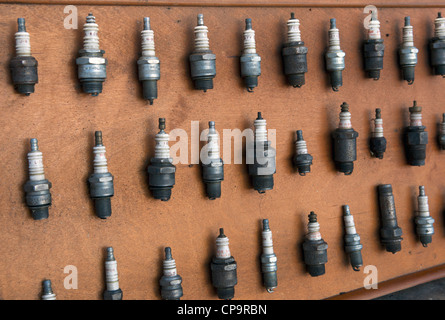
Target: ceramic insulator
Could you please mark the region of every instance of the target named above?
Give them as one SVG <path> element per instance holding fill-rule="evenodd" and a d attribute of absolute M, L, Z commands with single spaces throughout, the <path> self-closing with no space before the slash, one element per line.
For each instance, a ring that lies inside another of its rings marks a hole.
<path fill-rule="evenodd" d="M 304 140 L 302 140 L 298 141 L 298 139 L 295 143 L 296 149 L 296 154 L 298 155 L 302 154 L 306 154 L 308 153 L 306 141 Z"/>
<path fill-rule="evenodd" d="M 199 13 L 198 18 L 198 25 L 194 28 L 195 40 L 195 51 L 205 51 L 210 50 L 209 44 L 209 40 L 207 35 L 208 31 L 208 27 L 203 24 L 203 15 Z"/>
<path fill-rule="evenodd" d="M 144 30 L 141 31 L 142 54 L 142 56 L 147 57 L 154 57 L 155 55 L 155 51 L 154 32 L 150 28 L 149 18 L 145 18 L 144 21 Z"/>
<path fill-rule="evenodd" d="M 245 30 L 244 31 L 243 35 L 244 43 L 244 53 L 247 54 L 255 54 L 256 52 L 255 32 L 253 29 L 249 28 Z"/>
<path fill-rule="evenodd" d="M 377 39 L 381 39 L 380 26 L 380 22 L 377 20 L 378 19 L 373 17 L 369 22 L 367 35 L 369 40 Z"/>
<path fill-rule="evenodd" d="M 444 37 L 445 35 L 445 18 L 441 17 L 440 13 L 439 15 L 435 20 L 435 37 Z"/>
<path fill-rule="evenodd" d="M 220 151 L 219 136 L 215 129 L 215 125 L 213 121 L 209 121 L 209 131 L 207 136 L 208 146 L 208 150 L 207 148 L 208 154 L 208 159 L 213 159 L 217 160 L 220 159 Z"/>
<path fill-rule="evenodd" d="M 262 231 L 262 240 L 263 254 L 269 255 L 274 253 L 273 246 L 272 233 L 273 232 L 269 229 Z"/>
<path fill-rule="evenodd" d="M 105 146 L 101 145 L 98 146 L 94 146 L 93 148 L 94 158 L 93 166 L 94 164 L 94 173 L 106 173 L 108 172 L 106 155 L 105 156 L 106 150 Z"/>
<path fill-rule="evenodd" d="M 412 47 L 414 46 L 413 27 L 414 26 L 409 25 L 405 25 L 403 28 L 402 46 L 407 47 Z"/>
<path fill-rule="evenodd" d="M 353 216 L 350 214 L 349 207 L 345 206 L 343 210 L 344 210 L 344 214 L 343 216 L 345 228 L 345 233 L 349 235 L 357 233 L 355 225 Z"/>
<path fill-rule="evenodd" d="M 25 22 L 23 18 L 19 18 L 18 20 L 19 28 L 18 32 L 15 33 L 15 41 L 16 55 L 19 56 L 31 56 L 30 36 L 28 32 L 26 32 L 25 26 L 24 24 Z"/>
<path fill-rule="evenodd" d="M 428 198 L 425 194 L 425 191 L 424 186 L 419 186 L 418 206 L 418 216 L 426 217 L 430 216 L 428 200 Z"/>
<path fill-rule="evenodd" d="M 84 45 L 83 49 L 85 50 L 94 51 L 100 51 L 99 45 L 99 41 L 98 32 L 99 28 L 97 24 L 96 25 L 95 17 L 90 13 L 87 17 L 83 28 L 84 34 Z"/>
<path fill-rule="evenodd" d="M 163 274 L 168 277 L 172 276 L 176 276 L 177 274 L 176 264 L 174 259 L 171 259 L 167 260 L 167 259 L 163 261 Z"/>
<path fill-rule="evenodd" d="M 119 283 L 117 267 L 117 261 L 115 260 L 108 260 L 106 261 L 105 262 L 105 266 L 106 286 L 108 291 L 114 291 L 119 289 Z"/>
<path fill-rule="evenodd" d="M 299 20 L 294 18 L 292 18 L 288 20 L 287 24 L 288 32 L 287 31 L 288 42 L 292 42 L 301 41 L 301 33 L 299 28 L 300 24 Z"/>
<path fill-rule="evenodd" d="M 231 255 L 229 247 L 229 238 L 225 236 L 220 236 L 216 238 L 216 258 L 226 259 L 231 257 Z"/>
<path fill-rule="evenodd" d="M 372 137 L 376 138 L 383 137 L 383 120 L 381 119 L 374 119 L 374 129 L 372 133 Z"/>
<path fill-rule="evenodd" d="M 41 153 L 38 148 L 37 139 L 31 139 L 31 152 L 28 153 L 27 158 L 28 156 L 29 178 L 32 182 L 33 181 L 45 180 L 42 151 Z"/>
<path fill-rule="evenodd" d="M 329 35 L 329 49 L 334 50 L 340 50 L 340 42 L 339 29 L 336 28 L 336 26 L 335 19 L 331 19 L 331 26 L 328 33 Z"/>
<path fill-rule="evenodd" d="M 258 118 L 254 121 L 255 133 L 255 141 L 258 142 L 265 142 L 267 141 L 267 137 L 266 120 L 261 118 L 260 114 Z"/>
<path fill-rule="evenodd" d="M 322 239 L 320 231 L 320 226 L 318 222 L 316 221 L 314 222 L 309 222 L 308 225 L 308 232 L 306 236 L 307 239 L 310 240 L 317 241 L 315 240 L 320 240 Z"/>
<path fill-rule="evenodd" d="M 170 158 L 169 136 L 164 130 L 161 130 L 155 137 L 156 146 L 155 147 L 155 158 Z"/>
<path fill-rule="evenodd" d="M 422 116 L 421 112 L 414 112 L 410 113 L 410 126 L 422 126 Z"/>
<path fill-rule="evenodd" d="M 341 111 L 340 115 L 339 116 L 340 121 L 339 122 L 338 128 L 343 129 L 348 129 L 352 128 L 351 117 L 351 113 L 348 111 Z"/>

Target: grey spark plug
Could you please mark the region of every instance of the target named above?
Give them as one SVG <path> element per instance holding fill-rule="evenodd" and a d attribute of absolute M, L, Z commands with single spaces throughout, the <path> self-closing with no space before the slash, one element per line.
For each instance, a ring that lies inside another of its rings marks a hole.
<path fill-rule="evenodd" d="M 161 295 L 164 300 L 179 300 L 183 295 L 182 282 L 182 278 L 177 273 L 176 264 L 174 259 L 172 258 L 171 249 L 170 247 L 165 247 L 165 259 L 163 262 L 163 275 L 160 280 L 161 291 Z"/>
<path fill-rule="evenodd" d="M 354 271 L 359 271 L 363 263 L 361 251 L 363 246 L 360 242 L 360 237 L 357 233 L 353 217 L 350 212 L 350 209 L 348 205 L 343 205 L 343 216 L 345 232 L 344 241 L 344 245 L 345 251 L 349 257 L 350 263 Z"/>
<path fill-rule="evenodd" d="M 47 219 L 49 215 L 48 208 L 51 204 L 51 196 L 50 189 L 52 186 L 51 182 L 45 178 L 42 156 L 42 152 L 40 152 L 37 139 L 31 139 L 30 142 L 31 146 L 31 150 L 28 154 L 29 174 L 29 179 L 24 186 L 26 203 L 31 211 L 34 220 L 38 220 Z"/>
<path fill-rule="evenodd" d="M 312 164 L 313 157 L 308 153 L 306 141 L 303 139 L 303 135 L 301 130 L 297 130 L 296 132 L 297 138 L 296 142 L 295 140 L 296 153 L 293 159 L 293 163 L 297 170 L 300 175 L 303 176 L 307 174 L 305 173 L 310 173 L 310 167 Z"/>
<path fill-rule="evenodd" d="M 398 226 L 396 212 L 392 187 L 390 184 L 387 184 L 378 186 L 378 193 L 380 213 L 381 220 L 380 237 L 382 245 L 384 245 L 387 251 L 394 254 L 401 250 L 402 233 L 402 229 Z"/>
<path fill-rule="evenodd" d="M 123 296 L 123 293 L 119 286 L 119 281 L 118 277 L 117 264 L 114 254 L 114 251 L 112 247 L 107 247 L 107 257 L 105 261 L 105 267 L 106 289 L 104 292 L 104 300 L 122 300 Z"/>
<path fill-rule="evenodd" d="M 419 50 L 414 46 L 413 28 L 410 23 L 410 18 L 408 15 L 405 19 L 405 24 L 403 28 L 403 41 L 401 46 L 399 50 L 399 60 L 400 66 L 402 70 L 402 74 L 403 80 L 407 81 L 409 85 L 413 84 L 415 77 L 415 67 L 417 63 L 417 54 Z"/>
<path fill-rule="evenodd" d="M 329 40 L 329 45 L 325 55 L 326 64 L 326 68 L 329 74 L 330 81 L 333 91 L 338 91 L 343 84 L 342 77 L 342 72 L 345 68 L 345 52 L 340 49 L 340 43 L 339 30 L 336 26 L 336 19 L 332 18 L 334 19 L 330 19 Z"/>
<path fill-rule="evenodd" d="M 95 131 L 95 146 L 93 147 L 94 159 L 94 172 L 88 179 L 90 192 L 90 196 L 94 201 L 96 214 L 99 218 L 104 219 L 108 218 L 112 214 L 111 203 L 111 198 L 114 194 L 114 184 L 113 182 L 114 178 L 112 174 L 108 172 L 107 164 L 107 160 L 105 155 L 106 151 L 102 141 L 102 131 Z"/>
<path fill-rule="evenodd" d="M 51 280 L 44 280 L 42 284 L 43 289 L 42 291 L 41 300 L 56 300 L 56 294 L 53 292 L 52 287 Z"/>
<path fill-rule="evenodd" d="M 312 277 L 319 276 L 325 274 L 325 265 L 328 261 L 327 254 L 327 250 L 328 246 L 321 236 L 319 223 L 317 221 L 317 215 L 312 211 L 308 216 L 309 220 L 308 227 L 308 232 L 305 239 L 303 245 L 304 261 L 306 265 L 307 270 Z"/>
<path fill-rule="evenodd" d="M 78 68 L 78 78 L 84 92 L 92 95 L 93 96 L 98 96 L 102 91 L 104 82 L 107 76 L 106 69 L 107 59 L 103 57 L 105 51 L 100 49 L 99 45 L 98 28 L 95 18 L 92 13 L 90 13 L 86 18 L 86 22 L 83 27 L 84 35 L 83 49 L 79 50 L 79 55 L 76 61 Z"/>
<path fill-rule="evenodd" d="M 243 34 L 244 44 L 244 49 L 242 54 L 240 58 L 240 62 L 241 76 L 243 79 L 248 92 L 253 92 L 253 89 L 258 86 L 258 78 L 261 74 L 261 58 L 256 51 L 255 32 L 252 28 L 252 20 L 249 18 L 245 20 L 246 26 Z"/>
<path fill-rule="evenodd" d="M 209 131 L 207 137 L 207 145 L 203 148 L 206 148 L 205 152 L 203 153 L 201 162 L 202 164 L 202 174 L 203 180 L 206 186 L 206 193 L 210 200 L 213 200 L 221 197 L 221 183 L 224 178 L 224 165 L 223 161 L 220 157 L 220 153 L 219 136 L 215 129 L 215 122 L 210 120 L 209 125 Z"/>
<path fill-rule="evenodd" d="M 425 248 L 428 244 L 432 242 L 432 237 L 434 233 L 434 227 L 433 225 L 435 220 L 430 216 L 428 201 L 428 197 L 425 194 L 425 186 L 419 186 L 419 195 L 417 198 L 418 204 L 418 208 L 417 213 L 415 218 L 416 230 L 418 236 L 420 241 Z"/>
<path fill-rule="evenodd" d="M 155 155 L 150 160 L 150 164 L 147 169 L 149 177 L 149 188 L 152 192 L 154 198 L 164 201 L 168 201 L 171 196 L 171 190 L 175 183 L 175 175 L 176 167 L 172 164 L 173 160 L 170 156 L 170 148 L 168 144 L 169 140 L 169 134 L 164 131 L 165 127 L 165 118 L 159 118 L 159 132 L 155 137 L 156 144 L 155 149 Z"/>
<path fill-rule="evenodd" d="M 262 235 L 262 245 L 263 251 L 261 257 L 261 268 L 263 276 L 263 283 L 268 293 L 272 293 L 277 286 L 277 258 L 273 248 L 272 232 L 269 226 L 269 220 L 265 218 L 262 222 L 263 226 Z"/>
<path fill-rule="evenodd" d="M 364 54 L 364 66 L 367 77 L 376 80 L 380 79 L 380 72 L 383 68 L 384 45 L 381 37 L 380 28 L 380 23 L 378 20 L 375 12 L 372 11 L 367 32 L 367 38 L 364 42 L 364 46 L 363 50 Z"/>
<path fill-rule="evenodd" d="M 445 18 L 442 17 L 441 12 L 438 12 L 438 16 L 435 20 L 435 28 L 434 37 L 430 40 L 431 64 L 435 75 L 440 75 L 445 78 Z"/>
<path fill-rule="evenodd" d="M 213 89 L 213 79 L 216 75 L 216 65 L 215 63 L 216 57 L 209 48 L 209 40 L 207 34 L 209 29 L 204 25 L 203 14 L 198 14 L 197 21 L 197 25 L 194 29 L 195 39 L 195 49 L 189 57 L 191 72 L 191 76 L 196 90 L 202 90 L 205 92 L 210 89 Z"/>
<path fill-rule="evenodd" d="M 26 29 L 24 18 L 18 18 L 17 22 L 18 24 L 18 32 L 15 33 L 15 44 L 16 56 L 12 58 L 9 65 L 11 72 L 12 81 L 16 91 L 27 96 L 34 92 L 35 84 L 38 83 L 38 62 L 31 54 L 30 36 Z"/>
<path fill-rule="evenodd" d="M 143 98 L 149 101 L 150 105 L 153 105 L 153 100 L 158 98 L 157 82 L 160 78 L 160 60 L 155 56 L 155 52 L 154 33 L 150 26 L 150 20 L 147 16 L 143 19 L 144 21 L 144 30 L 141 31 L 142 55 L 137 62 L 138 67 L 139 81 L 142 82 L 142 86 Z"/>
<path fill-rule="evenodd" d="M 410 116 L 410 125 L 404 129 L 404 134 L 405 148 L 407 160 L 409 165 L 414 166 L 421 166 L 425 165 L 426 155 L 426 148 L 428 141 L 428 132 L 425 131 L 426 127 L 422 125 L 422 107 L 417 105 L 417 101 L 413 101 L 413 106 L 409 108 Z"/>

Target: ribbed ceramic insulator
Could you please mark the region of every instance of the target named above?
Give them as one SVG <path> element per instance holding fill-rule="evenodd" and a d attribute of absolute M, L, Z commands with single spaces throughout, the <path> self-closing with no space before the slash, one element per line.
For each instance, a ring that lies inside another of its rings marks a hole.
<path fill-rule="evenodd" d="M 256 53 L 256 52 L 255 31 L 252 29 L 246 29 L 248 30 L 244 30 L 243 36 L 244 42 L 244 51 L 242 51 L 246 54 L 252 54 Z"/>
<path fill-rule="evenodd" d="M 318 222 L 317 221 L 313 221 L 308 223 L 308 233 L 306 234 L 306 238 L 309 240 L 318 240 L 322 239 L 320 231 L 320 226 Z"/>
<path fill-rule="evenodd" d="M 422 116 L 421 112 L 414 112 L 410 113 L 410 126 L 422 126 Z"/>
<path fill-rule="evenodd" d="M 209 44 L 209 40 L 207 35 L 208 31 L 208 27 L 203 24 L 203 15 L 199 13 L 198 18 L 198 25 L 194 28 L 195 40 L 195 51 L 205 51 L 210 50 Z"/>
<path fill-rule="evenodd" d="M 295 142 L 296 150 L 296 154 L 298 155 L 302 154 L 306 154 L 308 153 L 306 141 L 304 140 L 300 140 L 302 141 L 297 141 Z"/>
<path fill-rule="evenodd" d="M 96 25 L 95 17 L 90 13 L 87 17 L 83 28 L 84 34 L 84 45 L 83 49 L 85 50 L 96 51 L 100 51 L 99 45 L 99 41 L 98 32 L 99 28 L 97 24 Z"/>
<path fill-rule="evenodd" d="M 292 42 L 301 41 L 301 32 L 299 28 L 300 24 L 299 20 L 297 19 L 292 19 L 292 18 L 288 20 L 287 24 L 288 32 L 287 31 L 288 42 Z"/>
<path fill-rule="evenodd" d="M 29 152 L 27 156 L 28 158 L 29 178 L 31 181 L 35 181 L 44 180 L 45 178 L 43 162 L 43 157 L 42 152 L 40 152 L 38 148 L 37 139 L 31 139 L 31 152 Z"/>
<path fill-rule="evenodd" d="M 161 130 L 155 137 L 156 146 L 155 147 L 155 158 L 170 158 L 169 136 L 164 130 Z"/>
<path fill-rule="evenodd" d="M 254 121 L 255 133 L 255 141 L 258 142 L 266 142 L 267 140 L 267 135 L 266 120 L 264 119 L 257 119 Z"/>
<path fill-rule="evenodd" d="M 343 216 L 345 228 L 345 233 L 349 235 L 357 233 L 355 225 L 353 216 L 350 213 L 350 211 L 349 206 L 344 206 L 343 208 L 344 214 Z"/>
<path fill-rule="evenodd" d="M 367 35 L 369 40 L 377 39 L 381 39 L 380 26 L 380 22 L 376 19 L 378 18 L 371 18 L 371 20 L 369 22 Z"/>
<path fill-rule="evenodd" d="M 274 252 L 273 248 L 272 231 L 269 229 L 262 231 L 262 240 L 263 254 L 273 254 Z"/>
<path fill-rule="evenodd" d="M 232 257 L 231 256 L 231 255 L 229 247 L 229 238 L 225 236 L 221 237 L 217 237 L 216 240 L 216 257 L 224 259 Z"/>
<path fill-rule="evenodd" d="M 383 120 L 381 119 L 374 119 L 374 129 L 372 132 L 372 137 L 376 138 L 383 137 Z"/>
<path fill-rule="evenodd" d="M 208 154 L 208 158 L 211 159 L 216 159 L 214 160 L 220 159 L 220 151 L 219 136 L 215 129 L 215 125 L 213 121 L 209 121 L 209 130 L 207 138 L 208 144 L 208 150 L 207 148 Z"/>
<path fill-rule="evenodd" d="M 19 56 L 31 56 L 30 36 L 28 32 L 26 32 L 25 23 L 25 19 L 23 18 L 19 18 L 18 21 L 18 32 L 15 33 L 15 43 L 16 55 Z"/>
<path fill-rule="evenodd" d="M 155 55 L 155 49 L 154 34 L 153 30 L 150 29 L 149 18 L 144 18 L 144 30 L 141 31 L 142 54 L 142 56 L 147 57 L 154 57 Z"/>
<path fill-rule="evenodd" d="M 106 173 L 108 172 L 106 155 L 105 156 L 106 150 L 105 146 L 101 145 L 93 147 L 94 159 L 93 163 L 94 167 L 94 173 Z"/>
<path fill-rule="evenodd" d="M 340 121 L 339 122 L 338 128 L 343 129 L 348 129 L 352 128 L 351 117 L 351 113 L 348 111 L 341 111 L 340 115 L 339 116 Z"/>
<path fill-rule="evenodd" d="M 445 36 L 445 18 L 441 18 L 443 17 L 439 14 L 437 18 L 435 20 L 435 37 L 441 37 Z"/>
<path fill-rule="evenodd" d="M 425 190 L 424 186 L 419 186 L 418 206 L 418 216 L 426 217 L 430 216 L 428 200 L 428 198 L 425 194 Z"/>
<path fill-rule="evenodd" d="M 413 27 L 414 26 L 408 25 L 407 26 L 407 22 L 405 22 L 405 27 L 404 25 L 403 29 L 402 46 L 406 47 L 410 47 L 414 46 Z M 409 25 L 409 20 L 408 19 L 408 23 Z M 407 18 L 409 18 L 408 16 Z"/>
<path fill-rule="evenodd" d="M 174 259 L 170 259 L 168 260 L 164 260 L 163 263 L 163 274 L 166 276 L 176 276 L 177 274 L 176 264 Z"/>
<path fill-rule="evenodd" d="M 334 50 L 340 50 L 340 42 L 339 29 L 336 28 L 336 21 L 335 19 L 331 19 L 330 22 L 330 28 L 328 33 L 329 35 L 329 49 Z"/>

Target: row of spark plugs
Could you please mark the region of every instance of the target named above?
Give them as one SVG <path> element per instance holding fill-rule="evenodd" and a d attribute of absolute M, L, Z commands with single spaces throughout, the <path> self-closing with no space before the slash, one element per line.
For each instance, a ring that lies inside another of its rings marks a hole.
<path fill-rule="evenodd" d="M 237 272 L 237 263 L 231 253 L 229 246 L 229 239 L 224 233 L 224 229 L 220 228 L 220 232 L 216 239 L 216 252 L 210 263 L 211 280 L 219 299 L 229 300 L 235 297 L 235 287 L 238 283 Z M 398 225 L 392 188 L 390 184 L 378 185 L 378 198 L 381 222 L 380 235 L 380 241 L 387 251 L 394 254 L 401 250 L 402 230 Z M 322 276 L 326 271 L 325 265 L 328 261 L 327 251 L 328 245 L 321 235 L 317 215 L 311 211 L 308 217 L 307 233 L 302 244 L 304 262 L 308 273 L 313 277 Z M 274 252 L 272 234 L 268 219 L 263 219 L 262 224 L 262 253 L 260 257 L 263 286 L 271 294 L 278 287 L 277 264 L 277 257 Z M 344 237 L 344 250 L 354 271 L 359 271 L 363 263 L 362 250 L 363 246 L 348 205 L 344 205 L 342 209 L 343 213 Z M 178 300 L 183 296 L 182 277 L 178 274 L 175 261 L 172 256 L 171 247 L 166 247 L 163 265 L 163 274 L 159 281 L 161 297 L 166 300 Z M 415 220 L 416 232 L 419 240 L 425 248 L 431 243 L 434 232 L 434 221 L 429 212 L 428 198 L 425 194 L 425 186 L 419 186 L 418 204 Z M 117 264 L 112 247 L 108 247 L 105 266 L 106 289 L 103 294 L 104 300 L 122 300 L 123 294 L 119 284 Z M 52 290 L 50 280 L 44 280 L 42 300 L 55 300 L 56 296 Z"/>
<path fill-rule="evenodd" d="M 78 78 L 84 92 L 96 96 L 101 93 L 106 76 L 107 60 L 104 56 L 105 51 L 100 49 L 97 23 L 91 12 L 87 17 L 84 26 L 84 44 L 76 61 L 78 68 Z M 213 88 L 213 79 L 216 75 L 216 56 L 210 49 L 207 27 L 204 23 L 202 14 L 198 14 L 197 25 L 194 30 L 195 37 L 194 50 L 189 57 L 190 73 L 195 89 L 206 91 Z M 18 18 L 18 31 L 15 35 L 16 43 L 16 55 L 10 62 L 13 83 L 18 93 L 29 95 L 34 92 L 34 86 L 38 82 L 37 61 L 31 54 L 30 37 L 26 31 L 24 18 Z M 290 86 L 299 87 L 305 84 L 305 75 L 308 71 L 307 64 L 307 49 L 301 39 L 300 22 L 292 12 L 287 24 L 287 40 L 282 49 L 284 73 Z M 150 26 L 150 18 L 144 17 L 144 28 L 141 33 L 142 53 L 137 62 L 139 79 L 142 84 L 143 98 L 151 103 L 158 97 L 157 82 L 160 78 L 160 60 L 155 54 L 154 33 Z M 363 50 L 364 56 L 364 67 L 367 77 L 378 81 L 383 66 L 384 46 L 380 31 L 380 23 L 373 11 L 367 32 L 367 38 L 364 42 Z M 256 51 L 255 32 L 252 28 L 252 19 L 246 19 L 246 27 L 243 34 L 244 46 L 240 61 L 241 76 L 249 93 L 258 85 L 258 78 L 261 74 L 261 58 Z M 329 44 L 325 54 L 326 69 L 329 74 L 332 89 L 337 92 L 342 85 L 342 72 L 345 68 L 345 52 L 341 50 L 339 32 L 335 19 L 330 19 Z M 418 48 L 414 47 L 413 28 L 410 23 L 410 17 L 405 17 L 405 25 L 403 29 L 403 40 L 399 50 L 399 61 L 403 79 L 411 85 L 414 81 L 414 70 L 417 63 Z M 435 33 L 430 42 L 431 54 L 431 63 L 435 74 L 445 76 L 445 20 L 439 12 L 435 22 Z"/>

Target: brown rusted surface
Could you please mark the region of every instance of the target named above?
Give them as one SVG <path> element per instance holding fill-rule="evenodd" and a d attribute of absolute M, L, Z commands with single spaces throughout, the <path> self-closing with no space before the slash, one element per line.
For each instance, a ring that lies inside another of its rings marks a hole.
<path fill-rule="evenodd" d="M 100 299 L 104 288 L 103 260 L 106 246 L 114 246 L 124 299 L 159 299 L 159 280 L 164 247 L 171 246 L 179 274 L 183 277 L 184 299 L 217 299 L 210 282 L 209 265 L 219 227 L 223 227 L 230 240 L 231 251 L 239 264 L 235 299 L 321 299 L 362 287 L 365 273 L 351 270 L 343 250 L 342 204 L 349 205 L 362 239 L 364 264 L 377 266 L 379 282 L 445 263 L 443 160 L 445 154 L 438 149 L 435 139 L 443 110 L 444 79 L 432 75 L 428 62 L 427 42 L 433 33 L 433 21 L 439 9 L 379 9 L 382 33 L 386 45 L 384 67 L 379 82 L 366 79 L 362 68 L 363 8 L 292 8 L 301 23 L 302 37 L 309 49 L 307 83 L 298 90 L 285 85 L 280 52 L 291 8 L 149 7 L 79 6 L 79 30 L 67 30 L 63 28 L 64 5 L 1 5 L 0 10 L 0 85 L 1 197 L 0 297 L 4 299 L 38 299 L 43 278 L 49 278 L 59 299 Z M 181 127 L 190 135 L 192 121 L 199 121 L 201 129 L 207 128 L 207 121 L 214 120 L 218 130 L 251 128 L 258 111 L 262 112 L 269 129 L 277 129 L 277 170 L 274 189 L 261 196 L 251 188 L 245 164 L 226 164 L 221 199 L 210 201 L 205 196 L 199 165 L 178 164 L 172 199 L 168 202 L 156 202 L 148 191 L 146 169 L 149 157 L 153 155 L 158 117 L 166 117 L 167 131 Z M 74 60 L 82 44 L 82 26 L 89 11 L 96 15 L 102 47 L 109 62 L 103 93 L 96 98 L 80 93 Z M 30 138 L 38 138 L 48 179 L 52 182 L 53 203 L 48 221 L 33 221 L 24 202 L 23 185 L 27 179 L 27 154 Z M 115 177 L 115 196 L 112 200 L 113 215 L 104 222 L 95 217 L 86 182 L 92 170 L 92 149 L 95 130 L 102 130 L 108 158 L 109 170 Z M 34 94 L 25 98 L 14 93 L 7 64 L 14 54 L 14 35 L 17 17 L 25 17 L 34 56 L 39 61 L 39 83 Z M 193 46 L 193 31 L 198 13 L 202 13 L 209 30 L 211 48 L 217 57 L 217 73 L 213 89 L 205 93 L 192 90 L 187 60 Z M 156 52 L 161 61 L 159 96 L 152 107 L 142 100 L 136 65 L 140 50 L 140 33 L 143 16 L 149 16 L 155 33 Z M 336 172 L 331 158 L 330 132 L 337 126 L 342 101 L 349 102 L 354 130 L 359 131 L 357 159 L 353 175 L 345 176 Z M 392 183 L 399 223 L 404 233 L 401 252 L 394 255 L 383 251 L 378 238 L 379 221 L 376 186 L 381 183 Z M 400 134 L 408 122 L 408 109 L 414 99 L 423 107 L 423 119 L 430 136 L 425 167 L 410 167 L 405 162 Z M 313 279 L 305 272 L 300 245 L 306 230 L 307 216 L 311 210 L 318 215 L 323 237 L 329 246 L 326 274 Z M 262 58 L 262 74 L 254 93 L 247 93 L 239 76 L 239 59 L 244 20 L 251 17 L 257 37 L 257 49 Z M 346 59 L 343 87 L 335 94 L 328 85 L 323 56 L 331 17 L 336 18 Z M 278 289 L 269 295 L 262 286 L 260 270 L 260 222 L 264 217 L 270 220 L 278 262 Z M 405 15 L 410 15 L 415 35 L 415 44 L 420 50 L 414 86 L 401 82 L 396 51 L 401 39 L 401 29 Z M 436 234 L 429 248 L 423 248 L 414 235 L 413 219 L 418 185 L 425 185 L 432 215 L 436 220 Z M 377 107 L 381 108 L 388 147 L 383 160 L 370 158 L 368 147 L 370 121 Z M 290 165 L 294 150 L 294 131 L 301 128 L 314 162 L 311 173 L 304 177 L 297 175 Z M 79 275 L 78 290 L 66 290 L 63 286 L 66 265 L 76 265 Z"/>

